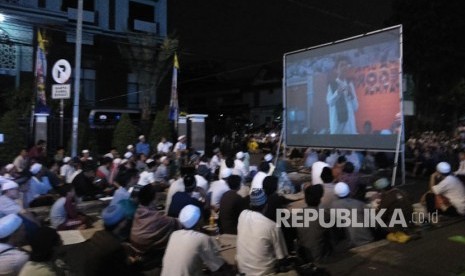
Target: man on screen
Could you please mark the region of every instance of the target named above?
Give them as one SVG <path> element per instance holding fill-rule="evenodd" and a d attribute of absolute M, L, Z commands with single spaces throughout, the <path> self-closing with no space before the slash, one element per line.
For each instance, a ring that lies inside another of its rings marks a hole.
<path fill-rule="evenodd" d="M 356 122 L 355 117 L 355 113 L 358 109 L 358 102 L 353 83 L 349 77 L 349 71 L 351 64 L 349 58 L 345 56 L 341 56 L 336 59 L 335 66 L 335 71 L 336 75 L 334 79 L 329 81 L 328 90 L 326 98 L 329 110 L 329 116 L 330 134 L 357 134 Z"/>

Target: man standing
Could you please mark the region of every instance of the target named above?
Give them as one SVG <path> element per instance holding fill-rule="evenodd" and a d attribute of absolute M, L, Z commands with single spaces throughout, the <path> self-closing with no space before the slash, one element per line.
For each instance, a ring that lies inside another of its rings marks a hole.
<path fill-rule="evenodd" d="M 330 134 L 357 134 L 357 131 L 355 117 L 355 113 L 358 109 L 358 102 L 354 86 L 349 77 L 350 61 L 348 57 L 343 56 L 336 59 L 336 69 L 335 67 L 336 78 L 329 83 L 326 100 L 329 108 L 329 118 Z"/>

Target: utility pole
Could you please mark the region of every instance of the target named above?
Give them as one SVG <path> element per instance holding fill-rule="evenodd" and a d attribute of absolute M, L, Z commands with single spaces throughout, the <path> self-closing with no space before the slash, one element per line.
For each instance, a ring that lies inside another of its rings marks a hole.
<path fill-rule="evenodd" d="M 75 66 L 74 89 L 74 100 L 73 111 L 72 134 L 72 149 L 71 156 L 77 156 L 78 133 L 79 113 L 79 103 L 80 99 L 79 95 L 80 87 L 81 58 L 82 31 L 83 4 L 83 0 L 78 0 L 78 8 L 77 17 L 75 51 Z"/>

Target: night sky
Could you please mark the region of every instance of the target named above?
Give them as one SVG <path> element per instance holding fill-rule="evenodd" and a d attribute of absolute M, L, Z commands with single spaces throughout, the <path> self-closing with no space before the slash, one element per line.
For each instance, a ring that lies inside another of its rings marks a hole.
<path fill-rule="evenodd" d="M 384 22 L 391 16 L 391 1 L 353 0 L 348 1 L 334 0 L 317 1 L 295 0 L 238 0 L 230 1 L 208 0 L 168 0 L 168 24 L 170 33 L 176 33 L 180 41 L 180 57 L 181 69 L 190 70 L 190 74 L 186 74 L 180 80 L 181 85 L 193 85 L 197 82 L 207 80 L 203 76 L 213 75 L 217 79 L 234 79 L 243 78 L 257 71 L 262 65 L 272 65 L 278 70 L 284 53 L 354 36 L 386 27 Z"/>

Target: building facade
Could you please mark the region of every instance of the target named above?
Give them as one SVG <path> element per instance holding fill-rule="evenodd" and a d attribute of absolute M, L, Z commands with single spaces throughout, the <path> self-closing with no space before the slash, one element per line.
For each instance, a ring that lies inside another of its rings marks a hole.
<path fill-rule="evenodd" d="M 167 0 L 84 0 L 83 13 L 81 74 L 81 106 L 88 108 L 98 106 L 139 107 L 139 88 L 144 86 L 137 70 L 134 70 L 134 59 L 138 59 L 137 53 L 163 40 L 167 34 Z M 37 45 L 37 33 L 39 29 L 46 42 L 47 62 L 46 96 L 50 99 L 52 80 L 50 71 L 54 63 L 60 59 L 68 59 L 74 71 L 77 10 L 77 0 L 0 0 L 0 12 L 2 21 L 0 23 L 0 95 L 24 85 L 30 85 L 34 82 L 35 52 Z"/>

